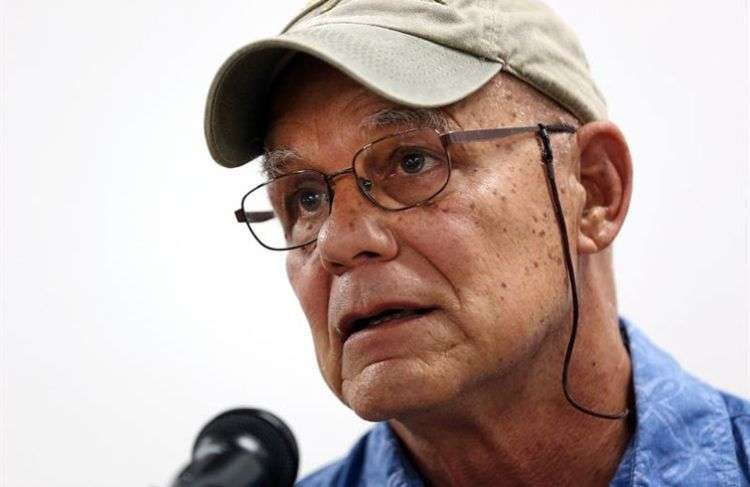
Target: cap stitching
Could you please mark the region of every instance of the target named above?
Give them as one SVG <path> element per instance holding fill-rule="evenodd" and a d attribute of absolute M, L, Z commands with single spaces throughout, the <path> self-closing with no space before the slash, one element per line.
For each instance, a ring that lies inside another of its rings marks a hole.
<path fill-rule="evenodd" d="M 300 21 L 310 13 L 330 0 L 318 0 L 308 5 L 290 21 L 285 26 L 280 33 L 283 34 L 299 21 Z"/>
<path fill-rule="evenodd" d="M 450 46 L 445 45 L 430 39 L 414 33 L 381 25 L 358 22 L 324 21 L 326 22 L 320 22 L 312 26 L 307 27 L 303 30 L 311 30 L 321 28 L 327 25 L 354 25 L 378 28 L 407 35 L 436 45 L 472 56 L 483 61 L 494 62 L 503 62 L 502 58 L 498 57 L 494 58 L 489 58 L 481 54 Z"/>

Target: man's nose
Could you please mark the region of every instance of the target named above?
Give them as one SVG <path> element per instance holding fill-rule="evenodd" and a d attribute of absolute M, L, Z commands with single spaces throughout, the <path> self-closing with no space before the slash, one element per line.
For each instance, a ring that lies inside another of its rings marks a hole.
<path fill-rule="evenodd" d="M 388 225 L 389 212 L 375 206 L 359 192 L 353 175 L 347 175 L 333 181 L 335 193 L 329 215 L 319 232 L 317 243 L 323 267 L 332 274 L 340 275 L 356 266 L 371 262 L 386 261 L 395 257 L 398 252 L 398 246 L 393 233 Z"/>

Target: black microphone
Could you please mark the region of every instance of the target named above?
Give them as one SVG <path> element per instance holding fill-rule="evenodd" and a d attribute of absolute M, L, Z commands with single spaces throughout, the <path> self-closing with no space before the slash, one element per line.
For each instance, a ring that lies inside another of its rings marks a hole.
<path fill-rule="evenodd" d="M 239 408 L 224 412 L 205 425 L 198 435 L 193 447 L 191 462 L 184 468 L 173 482 L 172 487 L 254 487 L 258 486 L 283 487 L 293 486 L 298 472 L 299 455 L 295 439 L 290 429 L 281 419 L 265 410 L 246 408 Z"/>

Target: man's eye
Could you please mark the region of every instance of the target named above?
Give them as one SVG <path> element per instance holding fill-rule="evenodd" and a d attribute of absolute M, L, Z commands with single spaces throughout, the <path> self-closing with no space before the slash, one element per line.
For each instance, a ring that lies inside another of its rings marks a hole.
<path fill-rule="evenodd" d="M 413 147 L 409 148 L 402 148 L 396 151 L 390 156 L 389 171 L 389 177 L 406 174 L 409 175 L 420 174 L 434 169 L 444 163 L 443 159 L 430 150 L 418 147 Z"/>
<path fill-rule="evenodd" d="M 402 156 L 400 163 L 400 167 L 404 172 L 412 174 L 417 173 L 421 171 L 425 165 L 426 161 L 426 157 L 424 153 L 414 151 L 416 152 L 410 152 Z"/>
<path fill-rule="evenodd" d="M 324 196 L 322 192 L 311 190 L 307 190 L 303 189 L 298 191 L 296 198 L 298 203 L 301 208 L 308 212 L 314 212 L 318 210 L 322 204 Z"/>

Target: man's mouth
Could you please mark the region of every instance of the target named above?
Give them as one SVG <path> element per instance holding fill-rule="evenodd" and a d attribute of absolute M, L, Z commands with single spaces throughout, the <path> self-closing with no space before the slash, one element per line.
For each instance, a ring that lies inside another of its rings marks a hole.
<path fill-rule="evenodd" d="M 434 310 L 434 308 L 411 309 L 401 308 L 390 308 L 373 315 L 354 320 L 346 337 L 347 338 L 352 335 L 367 328 L 371 328 L 388 322 L 411 317 L 422 316 Z"/>

